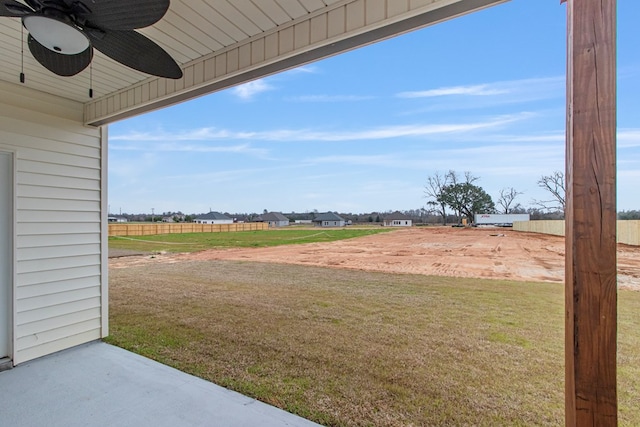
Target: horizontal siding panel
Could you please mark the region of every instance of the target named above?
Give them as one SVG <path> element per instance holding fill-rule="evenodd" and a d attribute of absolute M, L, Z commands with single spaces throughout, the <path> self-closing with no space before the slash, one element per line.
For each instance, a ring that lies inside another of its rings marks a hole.
<path fill-rule="evenodd" d="M 16 304 L 16 309 L 17 313 L 35 310 L 50 307 L 60 306 L 66 303 L 71 302 L 86 300 L 91 298 L 100 296 L 100 290 L 99 286 L 94 286 L 65 292 L 57 293 L 22 299 L 17 299 Z"/>
<path fill-rule="evenodd" d="M 21 110 L 26 110 L 30 112 L 28 116 L 37 121 L 37 116 L 44 116 L 51 120 L 53 115 L 58 120 L 64 119 L 78 121 L 82 120 L 83 115 L 82 110 L 82 103 L 32 90 L 24 85 L 16 85 L 4 82 L 0 82 L 0 93 L 5 105 L 0 104 L 0 108 L 4 108 L 8 111 L 7 117 L 25 117 L 24 113 L 20 116 Z M 62 79 L 57 78 L 58 82 Z"/>
<path fill-rule="evenodd" d="M 29 286 L 52 282 L 78 279 L 79 278 L 89 278 L 95 276 L 99 277 L 101 269 L 99 265 L 91 265 L 87 266 L 77 267 L 50 271 L 37 271 L 26 273 L 18 273 L 18 281 L 20 285 L 18 289 Z"/>
<path fill-rule="evenodd" d="M 71 222 L 75 223 L 92 222 L 90 223 L 100 222 L 100 212 L 84 212 L 62 211 L 48 211 L 26 210 L 21 210 L 20 215 L 19 222 L 24 223 L 38 223 L 43 222 L 58 223 Z"/>
<path fill-rule="evenodd" d="M 32 90 L 24 85 L 0 82 L 3 96 L 0 105 L 0 117 L 17 122 L 33 123 L 35 129 L 39 127 L 49 127 L 57 129 L 69 129 L 74 133 L 83 134 L 87 136 L 96 135 L 96 129 L 89 126 L 77 126 L 83 119 L 82 114 L 84 102 L 71 102 L 67 104 L 67 100 L 36 90 Z M 55 114 L 66 109 L 70 114 Z M 64 81 L 58 77 L 57 82 Z M 38 107 L 47 106 L 44 108 Z"/>
<path fill-rule="evenodd" d="M 83 277 L 58 281 L 53 281 L 45 282 L 28 286 L 19 286 L 16 291 L 17 299 L 21 299 L 34 298 L 40 296 L 66 292 L 93 287 L 100 287 L 100 275 L 95 275 L 92 277 Z"/>
<path fill-rule="evenodd" d="M 26 349 L 56 341 L 69 336 L 70 335 L 78 335 L 90 331 L 100 330 L 100 321 L 95 319 L 73 324 L 62 328 L 61 328 L 39 332 L 22 337 L 18 337 L 17 342 L 19 348 Z"/>
<path fill-rule="evenodd" d="M 98 234 L 68 234 L 60 235 L 56 234 L 48 235 L 44 235 L 18 236 L 17 241 L 17 249 L 40 247 L 46 246 L 49 247 L 54 247 L 89 244 L 96 244 L 100 243 L 100 237 Z"/>
<path fill-rule="evenodd" d="M 79 334 L 73 335 L 40 345 L 24 349 L 20 348 L 16 353 L 14 363 L 18 364 L 49 354 L 92 341 L 97 340 L 101 338 L 101 331 L 93 329 Z"/>
<path fill-rule="evenodd" d="M 17 184 L 28 185 L 37 185 L 47 187 L 57 187 L 73 189 L 95 190 L 100 191 L 100 181 L 94 179 L 90 179 L 52 175 L 45 175 L 40 173 L 22 172 L 17 174 Z"/>
<path fill-rule="evenodd" d="M 100 192 L 93 190 L 83 190 L 75 189 L 55 188 L 27 185 L 18 185 L 18 193 L 20 197 L 41 198 L 47 198 L 71 200 L 87 200 L 100 201 Z"/>
<path fill-rule="evenodd" d="M 17 337 L 23 337 L 39 334 L 43 332 L 57 329 L 73 325 L 79 323 L 95 321 L 96 319 L 100 320 L 100 308 L 94 308 L 76 312 L 44 320 L 33 322 L 18 326 L 17 331 Z"/>
<path fill-rule="evenodd" d="M 99 157 L 94 157 L 80 156 L 68 153 L 62 153 L 54 151 L 39 149 L 22 148 L 18 154 L 18 159 L 26 159 L 32 161 L 36 161 L 50 164 L 83 167 L 96 169 L 100 169 L 100 163 L 99 152 L 95 152 Z"/>
<path fill-rule="evenodd" d="M 59 328 L 40 332 L 24 336 L 18 336 L 17 342 L 19 347 L 25 350 L 29 348 L 43 345 L 48 343 L 57 341 L 70 335 L 79 335 L 91 331 L 100 331 L 100 319 L 93 319 L 82 322 L 76 323 Z"/>
<path fill-rule="evenodd" d="M 54 141 L 60 141 L 72 143 L 76 143 L 79 145 L 90 145 L 95 144 L 95 140 L 100 138 L 99 128 L 91 126 L 78 126 L 79 122 L 37 112 L 31 109 L 23 109 L 19 107 L 8 106 L 8 105 L 0 102 L 0 119 L 1 129 L 6 132 L 11 132 L 26 137 L 45 138 Z M 80 109 L 84 108 L 81 104 Z M 10 94 L 8 99 L 11 100 Z"/>
<path fill-rule="evenodd" d="M 2 130 L 0 136 L 6 144 L 13 145 L 31 150 L 36 150 L 40 149 L 46 152 L 50 152 L 67 153 L 71 155 L 93 158 L 100 155 L 100 147 L 94 144 L 88 145 L 82 145 L 69 142 L 49 140 L 44 137 L 30 137 L 26 138 L 15 133 L 9 133 Z"/>
<path fill-rule="evenodd" d="M 71 313 L 100 307 L 100 297 L 70 302 L 56 306 L 52 306 L 24 312 L 18 312 L 16 316 L 16 324 L 21 325 L 33 322 L 44 320 Z"/>
<path fill-rule="evenodd" d="M 19 260 L 17 264 L 17 273 L 27 273 L 46 270 L 56 270 L 86 266 L 95 265 L 100 265 L 100 255 L 86 255 L 84 256 L 80 256 L 65 258 L 60 258 L 44 260 L 24 261 Z"/>
<path fill-rule="evenodd" d="M 74 200 L 64 200 L 45 198 L 33 199 L 35 198 L 25 198 L 19 197 L 17 201 L 17 210 L 35 210 L 58 211 L 69 211 L 92 212 L 100 212 L 100 201 Z"/>
<path fill-rule="evenodd" d="M 100 180 L 100 169 L 86 168 L 67 165 L 55 165 L 47 163 L 33 161 L 26 159 L 22 159 L 18 164 L 18 172 L 27 172 L 66 177 L 73 177 L 89 179 Z"/>
<path fill-rule="evenodd" d="M 17 253 L 18 257 L 22 262 L 36 260 L 55 259 L 87 255 L 99 255 L 101 251 L 101 244 L 90 244 L 88 245 L 71 245 L 48 247 L 38 247 L 34 248 L 18 249 Z"/>
<path fill-rule="evenodd" d="M 29 235 L 52 234 L 68 234 L 91 233 L 100 233 L 100 223 L 22 223 L 18 223 L 16 228 L 19 235 Z M 18 214 L 19 217 L 20 212 Z"/>

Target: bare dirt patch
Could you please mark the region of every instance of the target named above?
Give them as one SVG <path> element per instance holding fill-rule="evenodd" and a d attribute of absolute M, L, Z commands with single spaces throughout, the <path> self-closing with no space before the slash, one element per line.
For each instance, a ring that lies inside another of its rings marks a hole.
<path fill-rule="evenodd" d="M 244 260 L 248 261 L 292 264 L 393 273 L 405 273 L 444 276 L 553 282 L 562 283 L 564 279 L 564 237 L 518 232 L 509 229 L 489 228 L 468 229 L 435 227 L 405 229 L 353 239 L 332 242 L 262 248 L 240 248 L 209 250 L 193 253 L 134 256 L 110 260 L 110 267 L 116 268 L 153 263 L 172 263 L 190 260 Z M 640 247 L 618 245 L 618 281 L 620 288 L 640 290 Z"/>

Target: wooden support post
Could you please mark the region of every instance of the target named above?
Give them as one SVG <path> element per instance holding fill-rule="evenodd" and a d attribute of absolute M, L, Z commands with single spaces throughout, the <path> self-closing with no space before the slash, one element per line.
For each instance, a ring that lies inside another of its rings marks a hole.
<path fill-rule="evenodd" d="M 566 317 L 565 321 L 566 333 L 565 351 L 566 367 L 566 426 L 617 426 L 616 361 L 617 345 L 616 218 L 616 0 L 568 0 L 567 126 L 566 167 Z"/>

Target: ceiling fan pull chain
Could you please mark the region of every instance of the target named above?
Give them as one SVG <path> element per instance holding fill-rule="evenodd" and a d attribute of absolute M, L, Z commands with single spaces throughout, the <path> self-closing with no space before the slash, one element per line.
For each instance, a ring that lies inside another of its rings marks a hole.
<path fill-rule="evenodd" d="M 24 64 L 24 27 L 25 26 L 21 25 L 21 64 L 20 81 L 21 83 L 25 83 Z"/>
<path fill-rule="evenodd" d="M 89 97 L 92 98 L 93 98 L 92 78 L 92 64 L 91 62 L 89 66 L 90 70 L 90 82 L 89 87 L 90 85 L 89 92 Z"/>

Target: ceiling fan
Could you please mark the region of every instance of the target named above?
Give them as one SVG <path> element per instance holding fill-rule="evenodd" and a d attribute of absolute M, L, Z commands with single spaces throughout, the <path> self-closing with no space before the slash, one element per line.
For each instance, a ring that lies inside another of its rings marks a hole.
<path fill-rule="evenodd" d="M 35 59 L 47 69 L 60 76 L 72 76 L 84 70 L 91 62 L 94 48 L 116 61 L 133 69 L 156 76 L 175 79 L 182 78 L 182 71 L 176 62 L 164 49 L 148 38 L 134 30 L 152 25 L 161 19 L 169 8 L 170 0 L 25 0 L 25 4 L 12 0 L 0 0 L 0 16 L 21 18 L 23 26 L 28 30 L 28 46 Z"/>

